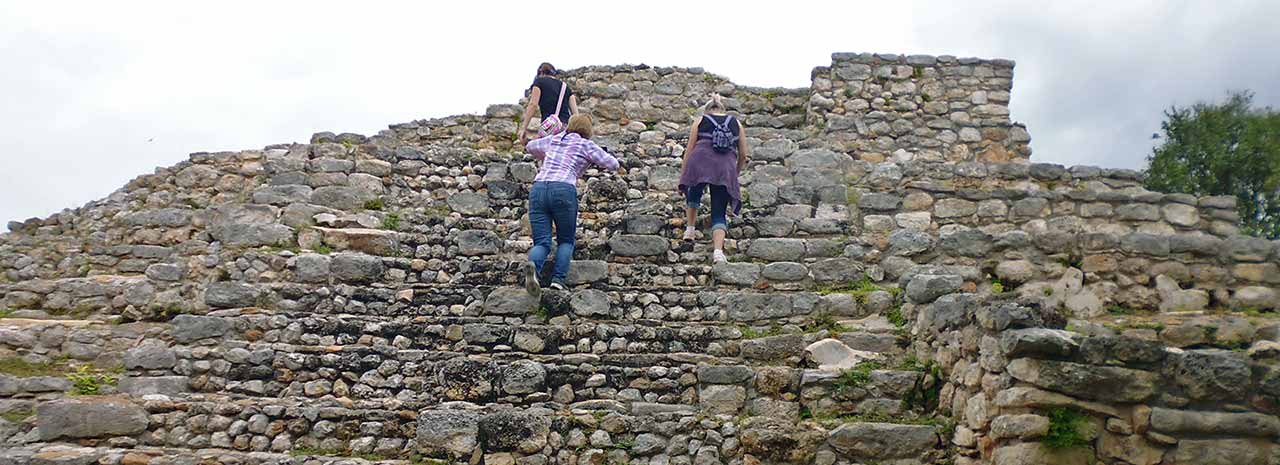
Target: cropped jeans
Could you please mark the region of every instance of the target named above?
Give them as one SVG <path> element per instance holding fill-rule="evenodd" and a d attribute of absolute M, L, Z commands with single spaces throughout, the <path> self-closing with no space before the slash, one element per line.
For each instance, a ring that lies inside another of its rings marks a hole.
<path fill-rule="evenodd" d="M 710 208 L 711 231 L 718 229 L 727 230 L 727 208 L 731 199 L 726 186 L 701 183 L 686 189 L 686 206 L 696 211 L 700 208 L 704 192 L 709 188 L 711 201 Z"/>
<path fill-rule="evenodd" d="M 529 252 L 529 259 L 534 265 L 540 277 L 547 258 L 552 248 L 552 230 L 554 224 L 555 240 L 555 254 L 553 274 L 553 280 L 563 280 L 567 277 L 575 247 L 576 226 L 579 203 L 575 185 L 562 182 L 539 181 L 533 184 L 529 194 L 529 219 L 533 241 L 533 246 Z"/>

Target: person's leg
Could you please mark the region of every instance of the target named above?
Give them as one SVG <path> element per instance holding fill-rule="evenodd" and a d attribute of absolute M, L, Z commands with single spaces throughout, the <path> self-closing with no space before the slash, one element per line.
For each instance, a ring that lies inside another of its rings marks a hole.
<path fill-rule="evenodd" d="M 533 245 L 529 252 L 529 261 L 535 266 L 535 272 L 540 273 L 547 258 L 552 244 L 552 222 L 549 202 L 547 200 L 547 189 L 545 183 L 535 183 L 529 193 L 529 220 Z"/>
<path fill-rule="evenodd" d="M 700 207 L 702 197 L 704 189 L 704 184 L 700 184 L 693 186 L 689 186 L 686 190 L 686 225 L 683 240 L 695 240 L 697 212 Z"/>
<path fill-rule="evenodd" d="M 575 247 L 575 239 L 578 209 L 579 205 L 575 186 L 559 183 L 549 191 L 549 196 L 552 207 L 551 216 L 556 228 L 556 250 L 553 283 L 558 283 L 562 285 L 567 277 Z"/>
<path fill-rule="evenodd" d="M 724 186 L 715 185 L 710 187 L 711 195 L 711 216 L 713 244 L 714 250 L 719 253 L 714 257 L 718 260 L 723 259 L 723 250 L 724 242 L 727 230 L 727 210 L 730 199 L 727 190 Z"/>

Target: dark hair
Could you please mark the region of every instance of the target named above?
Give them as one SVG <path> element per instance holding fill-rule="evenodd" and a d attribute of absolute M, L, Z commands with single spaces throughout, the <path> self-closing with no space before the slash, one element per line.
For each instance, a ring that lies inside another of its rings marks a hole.
<path fill-rule="evenodd" d="M 544 62 L 539 65 L 537 73 L 538 76 L 546 75 L 551 76 L 557 74 L 557 70 L 551 63 Z"/>

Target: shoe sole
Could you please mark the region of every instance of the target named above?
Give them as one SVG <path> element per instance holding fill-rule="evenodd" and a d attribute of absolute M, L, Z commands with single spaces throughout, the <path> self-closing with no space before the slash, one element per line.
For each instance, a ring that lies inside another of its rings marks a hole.
<path fill-rule="evenodd" d="M 527 292 L 531 295 L 537 297 L 541 296 L 541 289 L 537 277 L 536 267 L 530 262 L 526 262 L 523 267 L 524 271 L 525 287 Z"/>

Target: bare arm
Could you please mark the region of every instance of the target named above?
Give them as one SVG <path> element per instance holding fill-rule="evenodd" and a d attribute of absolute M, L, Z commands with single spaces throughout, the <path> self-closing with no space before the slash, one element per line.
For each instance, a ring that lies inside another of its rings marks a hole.
<path fill-rule="evenodd" d="M 571 115 L 575 115 L 579 114 L 578 104 L 577 100 L 576 95 L 570 95 L 569 99 L 569 103 L 571 112 Z"/>
<path fill-rule="evenodd" d="M 748 146 L 746 137 L 745 128 L 742 124 L 741 121 L 736 118 L 735 119 L 739 127 L 738 150 L 738 171 L 740 172 L 744 170 L 748 161 Z"/>
<path fill-rule="evenodd" d="M 528 123 L 533 117 L 537 107 L 540 97 L 540 89 L 535 86 L 530 92 L 523 117 L 520 121 L 517 133 L 518 145 L 525 145 Z"/>
<path fill-rule="evenodd" d="M 700 115 L 693 123 L 691 127 L 689 136 L 682 159 L 682 174 L 687 165 L 687 161 L 696 143 L 698 135 L 698 129 L 702 120 Z"/>

